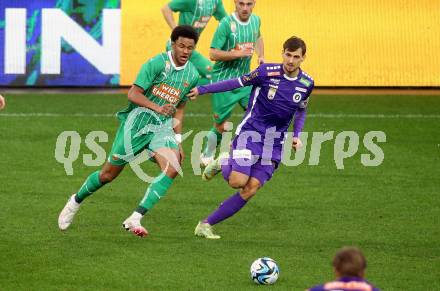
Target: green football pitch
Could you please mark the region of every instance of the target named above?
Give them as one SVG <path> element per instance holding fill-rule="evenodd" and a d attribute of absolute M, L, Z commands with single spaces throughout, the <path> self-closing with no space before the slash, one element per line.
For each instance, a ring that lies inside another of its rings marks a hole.
<path fill-rule="evenodd" d="M 234 192 L 220 176 L 208 183 L 193 173 L 189 159 L 194 133 L 211 128 L 210 105 L 206 96 L 188 104 L 184 131 L 195 131 L 184 143 L 187 157 L 184 163 L 183 177 L 178 177 L 167 195 L 142 221 L 151 234 L 142 240 L 123 230 L 121 224 L 137 205 L 148 186 L 128 167 L 118 178 L 85 201 L 69 230 L 63 233 L 58 229 L 57 218 L 68 197 L 80 187 L 87 175 L 98 168 L 84 165 L 83 155 L 92 153 L 83 141 L 90 131 L 105 131 L 110 139 L 99 144 L 108 152 L 119 122 L 111 115 L 127 104 L 124 94 L 24 94 L 7 96 L 8 105 L 0 114 L 0 290 L 293 290 L 303 290 L 318 283 L 332 279 L 331 260 L 337 249 L 346 245 L 360 246 L 368 260 L 367 278 L 383 290 L 440 290 L 440 96 L 312 96 L 305 128 L 309 135 L 304 162 L 297 166 L 281 165 L 274 176 L 238 214 L 215 227 L 223 239 L 211 241 L 195 237 L 193 233 L 195 225 Z M 77 131 L 82 139 L 79 158 L 73 163 L 73 175 L 67 175 L 63 165 L 54 158 L 57 138 L 63 131 Z M 279 279 L 274 286 L 258 287 L 249 278 L 249 267 L 253 260 L 265 256 L 275 259 L 281 270 Z M 335 136 L 343 131 L 354 131 L 359 137 L 359 146 L 354 156 L 344 159 L 344 169 L 337 169 L 335 162 Z M 361 161 L 361 155 L 370 153 L 363 143 L 364 136 L 371 131 L 382 131 L 386 136 L 386 142 L 375 142 L 384 154 L 383 163 L 374 167 L 365 167 Z M 311 132 L 334 132 L 334 138 L 322 144 L 318 165 L 310 165 Z M 147 162 L 143 167 L 151 175 L 158 172 L 155 164 Z M 239 122 L 241 113 L 237 110 L 233 117 L 234 125 Z"/>

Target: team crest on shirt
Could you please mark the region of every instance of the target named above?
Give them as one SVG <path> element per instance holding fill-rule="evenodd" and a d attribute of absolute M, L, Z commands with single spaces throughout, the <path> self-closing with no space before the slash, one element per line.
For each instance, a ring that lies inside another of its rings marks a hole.
<path fill-rule="evenodd" d="M 277 89 L 278 88 L 270 87 L 268 91 L 268 93 L 267 97 L 269 100 L 273 100 L 275 96 Z"/>
<path fill-rule="evenodd" d="M 165 63 L 165 74 L 168 74 L 170 72 L 171 68 L 171 63 L 167 60 Z"/>
<path fill-rule="evenodd" d="M 237 29 L 236 23 L 233 21 L 230 23 L 230 27 L 233 34 L 235 34 Z"/>
<path fill-rule="evenodd" d="M 302 97 L 301 93 L 297 92 L 295 94 L 294 92 L 293 98 L 293 102 L 295 103 L 299 103 L 301 101 Z"/>

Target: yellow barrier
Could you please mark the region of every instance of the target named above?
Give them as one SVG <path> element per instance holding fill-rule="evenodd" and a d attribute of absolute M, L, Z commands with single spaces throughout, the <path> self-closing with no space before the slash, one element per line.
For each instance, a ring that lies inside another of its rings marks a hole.
<path fill-rule="evenodd" d="M 282 0 L 257 0 L 254 12 L 262 18 L 262 33 L 265 43 L 266 61 L 279 62 L 283 41 L 294 34 L 305 40 L 308 47 L 307 58 L 303 65 L 303 69 L 313 76 L 317 86 L 440 86 L 440 0 L 372 0 L 358 1 L 344 0 L 332 1 L 316 0 L 304 1 Z M 152 56 L 164 50 L 170 31 L 163 18 L 159 9 L 169 1 L 159 0 L 138 1 L 134 0 L 123 0 L 122 5 L 122 38 L 121 85 L 131 85 L 142 63 Z M 218 23 L 213 19 L 202 34 L 198 50 L 207 57 L 213 33 Z M 231 13 L 234 7 L 233 0 L 223 0 L 226 10 Z"/>

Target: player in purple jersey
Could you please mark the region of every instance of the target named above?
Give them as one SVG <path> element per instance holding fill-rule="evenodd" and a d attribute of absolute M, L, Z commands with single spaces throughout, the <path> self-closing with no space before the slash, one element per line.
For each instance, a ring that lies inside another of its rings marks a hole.
<path fill-rule="evenodd" d="M 204 180 L 209 180 L 216 174 L 221 171 L 225 179 L 232 188 L 240 190 L 227 199 L 213 212 L 205 219 L 198 224 L 195 230 L 196 235 L 211 239 L 217 239 L 221 237 L 213 233 L 212 226 L 228 218 L 240 210 L 272 176 L 280 162 L 285 134 L 294 118 L 293 135 L 293 149 L 298 149 L 302 144 L 298 136 L 304 125 L 307 104 L 314 85 L 313 79 L 299 68 L 305 58 L 306 46 L 303 40 L 297 37 L 291 37 L 284 43 L 282 55 L 283 62 L 275 64 L 262 64 L 254 71 L 241 77 L 194 88 L 190 92 L 188 96 L 193 99 L 202 94 L 227 91 L 246 86 L 252 86 L 248 108 L 243 119 L 237 128 L 235 137 L 232 143 L 230 153 L 223 153 L 206 167 L 202 176 Z"/>
<path fill-rule="evenodd" d="M 364 279 L 365 271 L 367 265 L 365 257 L 359 249 L 354 247 L 344 247 L 338 251 L 333 260 L 332 264 L 336 277 L 335 281 L 330 282 L 310 288 L 308 291 L 379 291 L 381 290 L 375 287 Z"/>

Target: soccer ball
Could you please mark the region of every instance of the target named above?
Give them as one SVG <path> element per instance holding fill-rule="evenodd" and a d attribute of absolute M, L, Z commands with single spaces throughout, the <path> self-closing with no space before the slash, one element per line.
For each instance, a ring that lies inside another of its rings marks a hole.
<path fill-rule="evenodd" d="M 253 262 L 250 268 L 250 272 L 251 278 L 255 283 L 262 285 L 268 285 L 273 284 L 277 281 L 279 274 L 279 269 L 277 263 L 273 259 L 266 257 L 262 257 L 264 258 L 259 258 Z"/>

